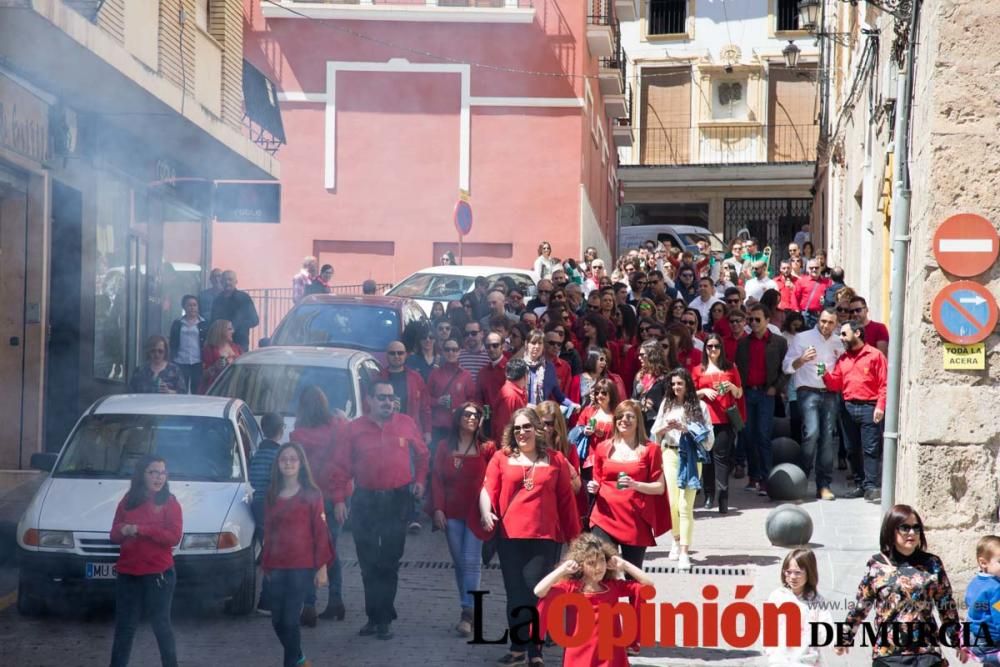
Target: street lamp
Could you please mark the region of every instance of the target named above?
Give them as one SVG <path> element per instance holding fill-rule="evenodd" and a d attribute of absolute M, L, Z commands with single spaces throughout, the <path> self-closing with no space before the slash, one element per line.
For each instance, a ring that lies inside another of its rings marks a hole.
<path fill-rule="evenodd" d="M 792 40 L 789 40 L 788 44 L 782 51 L 787 68 L 796 68 L 798 63 L 801 51 Z"/>
<path fill-rule="evenodd" d="M 821 0 L 800 0 L 798 4 L 799 22 L 799 29 L 813 32 L 818 28 L 821 5 Z"/>

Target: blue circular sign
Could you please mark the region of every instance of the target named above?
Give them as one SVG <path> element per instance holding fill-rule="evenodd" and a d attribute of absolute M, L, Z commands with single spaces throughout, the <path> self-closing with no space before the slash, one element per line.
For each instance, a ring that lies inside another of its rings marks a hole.
<path fill-rule="evenodd" d="M 463 236 L 468 235 L 471 230 L 473 221 L 473 217 L 471 205 L 463 199 L 456 203 L 454 214 L 454 219 L 455 225 L 459 233 Z"/>

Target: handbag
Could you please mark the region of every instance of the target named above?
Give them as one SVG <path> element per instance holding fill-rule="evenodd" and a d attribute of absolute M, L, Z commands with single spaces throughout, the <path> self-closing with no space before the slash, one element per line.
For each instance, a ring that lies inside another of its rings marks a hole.
<path fill-rule="evenodd" d="M 483 541 L 481 549 L 481 560 L 483 566 L 489 566 L 496 555 L 497 554 L 500 534 L 500 525 L 506 513 L 505 511 L 504 514 L 500 515 L 497 521 L 492 535 L 488 539 Z M 523 486 L 519 486 L 512 496 L 507 511 L 509 511 L 517 495 Z"/>
<path fill-rule="evenodd" d="M 737 406 L 733 405 L 726 409 L 725 413 L 729 423 L 734 432 L 739 433 L 745 426 L 744 420 Z"/>

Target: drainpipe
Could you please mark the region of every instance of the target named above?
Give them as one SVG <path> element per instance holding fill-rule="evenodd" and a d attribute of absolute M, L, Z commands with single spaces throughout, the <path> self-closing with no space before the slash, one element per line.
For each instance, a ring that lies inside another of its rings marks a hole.
<path fill-rule="evenodd" d="M 920 0 L 913 0 L 911 7 L 909 43 L 905 59 L 903 75 L 898 79 L 897 94 L 897 114 L 894 137 L 895 148 L 892 223 L 893 250 L 891 284 L 889 334 L 888 378 L 883 457 L 881 509 L 884 515 L 895 503 L 895 489 L 900 417 L 900 398 L 902 375 L 902 362 L 908 255 L 910 236 L 910 212 L 911 194 L 908 167 L 910 144 L 911 100 L 913 92 L 913 75 Z"/>

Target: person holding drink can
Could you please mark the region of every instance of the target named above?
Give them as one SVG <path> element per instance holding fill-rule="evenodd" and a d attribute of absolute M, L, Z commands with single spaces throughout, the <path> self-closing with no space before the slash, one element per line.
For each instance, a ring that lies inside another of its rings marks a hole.
<path fill-rule="evenodd" d="M 458 362 L 460 347 L 456 341 L 448 340 L 443 344 L 443 358 L 439 367 L 431 371 L 427 386 L 431 404 L 432 443 L 436 443 L 446 438 L 452 429 L 453 415 L 453 408 L 476 399 L 476 384 L 471 374 L 460 366 Z M 432 461 L 434 453 L 432 444 Z"/>

